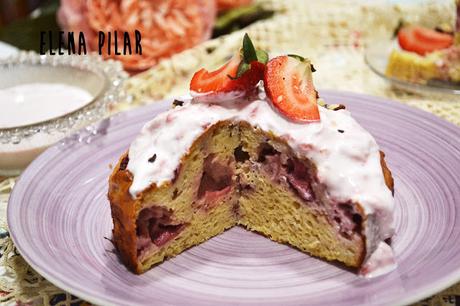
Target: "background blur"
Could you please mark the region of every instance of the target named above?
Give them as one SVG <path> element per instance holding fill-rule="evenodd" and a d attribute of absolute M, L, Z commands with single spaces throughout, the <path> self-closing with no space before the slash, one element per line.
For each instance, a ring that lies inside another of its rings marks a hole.
<path fill-rule="evenodd" d="M 0 25 L 6 25 L 19 18 L 25 17 L 29 13 L 40 5 L 50 1 L 44 0 L 0 0 Z"/>
<path fill-rule="evenodd" d="M 40 31 L 47 30 L 59 30 L 57 23 L 55 14 L 59 5 L 59 0 L 0 0 L 0 41 L 8 43 L 22 49 L 38 51 L 38 40 L 40 36 Z"/>
<path fill-rule="evenodd" d="M 40 31 L 46 30 L 56 31 L 60 30 L 56 20 L 56 13 L 59 6 L 59 0 L 0 0 L 0 40 L 22 49 L 39 51 L 39 43 Z M 430 2 L 430 0 L 361 0 L 366 3 L 373 4 L 379 2 L 386 2 L 389 4 L 419 3 Z M 448 2 L 448 0 L 438 0 L 435 2 Z M 58 46 L 54 40 L 53 45 L 54 49 Z"/>

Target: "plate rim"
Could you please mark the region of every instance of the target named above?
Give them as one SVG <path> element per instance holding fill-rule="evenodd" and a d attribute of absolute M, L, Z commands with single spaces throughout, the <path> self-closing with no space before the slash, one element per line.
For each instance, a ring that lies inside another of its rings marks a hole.
<path fill-rule="evenodd" d="M 86 292 L 72 287 L 71 282 L 66 282 L 59 279 L 48 273 L 27 254 L 22 252 L 23 249 L 13 230 L 15 225 L 11 226 L 13 212 L 15 204 L 11 205 L 22 189 L 26 190 L 27 182 L 24 182 L 32 172 L 39 168 L 42 159 L 46 159 L 48 155 L 52 154 L 63 143 L 59 142 L 48 148 L 41 154 L 25 169 L 16 182 L 8 200 L 7 211 L 7 224 L 11 238 L 17 250 L 28 264 L 38 273 L 47 280 L 62 290 L 67 292 L 89 302 L 101 305 L 118 305 L 100 297 Z M 382 97 L 348 91 L 323 89 L 318 91 L 323 94 L 329 97 L 348 99 L 360 99 L 364 101 L 371 99 L 371 103 L 387 104 L 390 107 L 398 107 L 428 119 L 433 120 L 438 124 L 446 128 L 453 129 L 457 129 L 460 133 L 460 127 L 444 119 L 426 111 L 400 103 L 391 99 Z M 460 266 L 448 275 L 441 277 L 435 284 L 428 284 L 415 290 L 413 294 L 404 298 L 396 303 L 396 305 L 404 305 L 416 302 L 433 295 L 447 288 L 460 281 Z M 109 118 L 114 118 L 119 115 L 135 116 L 138 113 L 142 113 L 146 108 L 151 111 L 164 110 L 168 109 L 168 102 L 174 101 L 174 97 L 156 101 L 150 104 L 120 113 L 115 114 Z M 76 133 L 86 130 L 84 128 Z M 180 96 L 175 98 L 181 98 Z M 23 188 L 22 184 L 25 184 Z"/>

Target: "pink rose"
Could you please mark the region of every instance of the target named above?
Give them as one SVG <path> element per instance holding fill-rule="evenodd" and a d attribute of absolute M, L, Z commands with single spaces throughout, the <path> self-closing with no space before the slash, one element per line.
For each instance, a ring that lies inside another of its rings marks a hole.
<path fill-rule="evenodd" d="M 58 12 L 58 22 L 65 31 L 84 32 L 88 50 L 98 51 L 98 31 L 112 32 L 116 30 L 118 35 L 118 45 L 123 46 L 123 32 L 129 32 L 133 49 L 133 55 L 114 55 L 113 45 L 111 55 L 107 55 L 107 45 L 103 50 L 103 56 L 120 60 L 126 69 L 133 72 L 145 70 L 153 66 L 161 59 L 169 57 L 174 54 L 196 45 L 210 38 L 216 15 L 216 4 L 214 0 L 61 0 L 61 5 Z M 142 55 L 134 54 L 134 30 L 139 30 L 141 34 Z M 75 37 L 79 37 L 76 32 Z"/>
<path fill-rule="evenodd" d="M 217 5 L 218 11 L 222 11 L 235 8 L 242 6 L 249 5 L 254 1 L 252 0 L 217 0 Z"/>

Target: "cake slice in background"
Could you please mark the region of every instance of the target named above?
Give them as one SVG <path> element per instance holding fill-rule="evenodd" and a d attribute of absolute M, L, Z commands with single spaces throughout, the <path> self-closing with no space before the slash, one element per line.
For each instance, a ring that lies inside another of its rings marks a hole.
<path fill-rule="evenodd" d="M 399 45 L 401 49 L 393 49 L 389 57 L 385 74 L 390 77 L 415 83 L 425 84 L 432 80 L 437 80 L 455 83 L 460 83 L 460 42 L 459 38 L 460 24 L 460 6 L 457 0 L 457 20 L 454 28 L 446 29 L 446 27 L 441 27 L 435 30 L 426 28 L 419 26 L 403 26 L 397 33 Z"/>

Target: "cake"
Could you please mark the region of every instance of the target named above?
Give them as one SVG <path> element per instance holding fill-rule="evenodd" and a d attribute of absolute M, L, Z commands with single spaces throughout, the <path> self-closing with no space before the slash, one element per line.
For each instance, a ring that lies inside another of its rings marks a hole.
<path fill-rule="evenodd" d="M 459 13 L 460 7 L 457 3 L 457 14 L 456 31 L 454 32 L 450 26 L 442 25 L 435 30 L 419 26 L 410 25 L 401 27 L 398 31 L 397 35 L 399 48 L 396 48 L 391 51 L 385 73 L 387 76 L 401 80 L 421 84 L 425 84 L 433 80 L 454 83 L 460 83 L 460 15 Z"/>
<path fill-rule="evenodd" d="M 308 60 L 299 56 L 280 56 L 269 60 L 266 53 L 254 48 L 249 38 L 245 36 L 242 50 L 220 69 L 210 72 L 203 69 L 196 73 L 191 82 L 191 98 L 174 101 L 173 107 L 146 124 L 114 168 L 109 180 L 109 197 L 114 226 L 112 239 L 123 263 L 134 273 L 142 273 L 159 263 L 238 225 L 262 235 L 274 241 L 292 246 L 300 251 L 330 261 L 337 261 L 365 275 L 373 274 L 380 268 L 388 269 L 394 262 L 391 248 L 386 242 L 393 234 L 393 179 L 375 139 L 354 120 L 343 105 L 328 105 L 319 98 L 312 81 L 313 67 Z"/>

